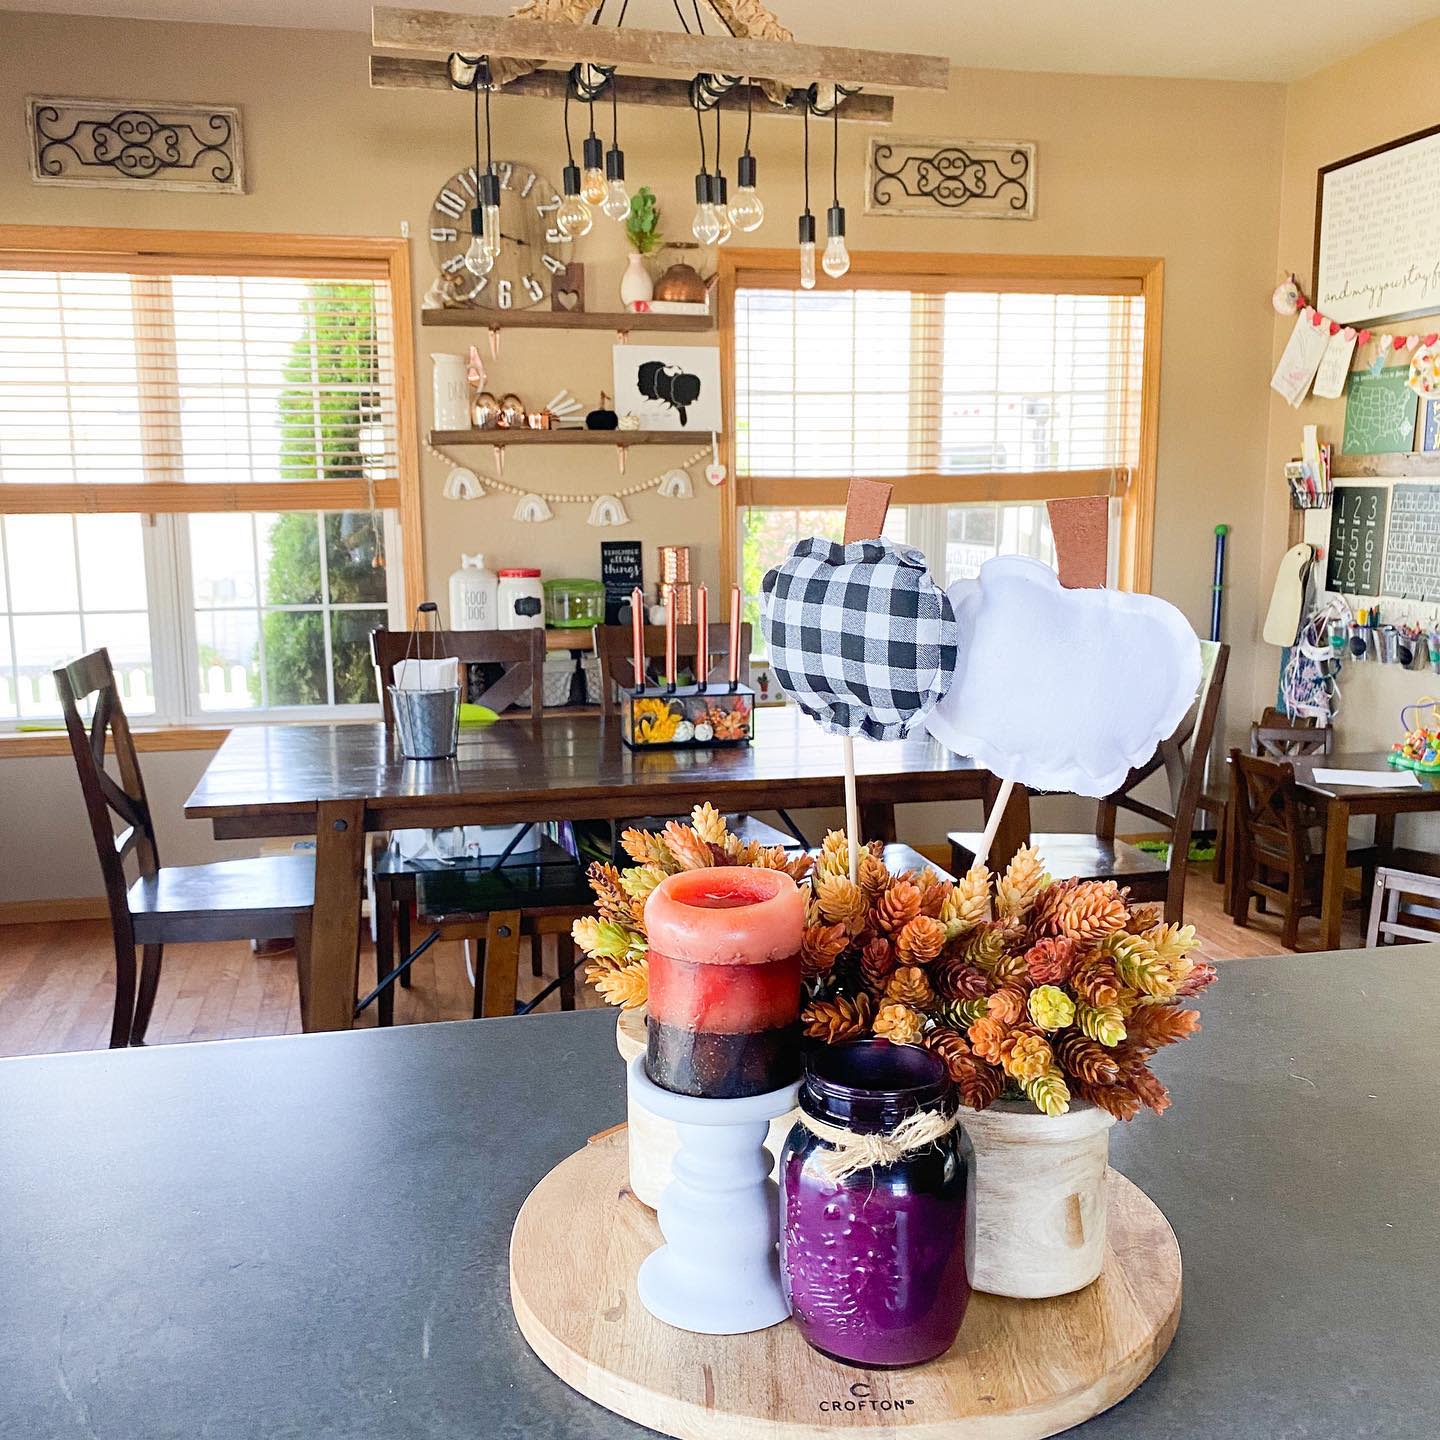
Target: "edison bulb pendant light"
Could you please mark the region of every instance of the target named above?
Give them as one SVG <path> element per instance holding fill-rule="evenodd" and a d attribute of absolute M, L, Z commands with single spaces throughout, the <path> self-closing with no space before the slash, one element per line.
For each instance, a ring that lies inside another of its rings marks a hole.
<path fill-rule="evenodd" d="M 833 279 L 839 279 L 847 273 L 851 263 L 845 240 L 846 219 L 844 207 L 832 204 L 827 213 L 827 242 L 822 261 L 822 267 L 827 275 Z"/>
<path fill-rule="evenodd" d="M 798 234 L 800 262 L 800 282 L 803 289 L 813 289 L 816 284 L 816 226 L 814 214 L 807 209 L 799 218 Z"/>
<path fill-rule="evenodd" d="M 582 143 L 582 173 L 581 194 L 586 203 L 593 207 L 602 206 L 607 198 L 607 181 L 603 165 L 603 148 L 600 140 L 593 132 Z"/>
<path fill-rule="evenodd" d="M 739 157 L 736 196 L 729 208 L 729 214 L 733 227 L 745 233 L 754 232 L 763 222 L 765 213 L 763 203 L 756 190 L 756 158 L 747 151 Z"/>
<path fill-rule="evenodd" d="M 492 170 L 480 176 L 479 197 L 483 212 L 483 245 L 492 265 L 501 253 L 502 243 L 500 212 L 500 188 L 498 175 Z"/>
<path fill-rule="evenodd" d="M 696 241 L 705 246 L 715 245 L 718 241 L 721 227 L 713 203 L 710 176 L 703 170 L 695 176 L 696 207 L 692 221 L 692 234 Z"/>
<path fill-rule="evenodd" d="M 624 152 L 617 146 L 612 146 L 607 150 L 605 158 L 606 195 L 601 207 L 604 214 L 614 220 L 622 222 L 628 217 L 630 208 L 630 196 L 625 184 Z"/>
<path fill-rule="evenodd" d="M 557 226 L 568 239 L 580 238 L 589 233 L 593 220 L 590 208 L 581 196 L 581 176 L 579 168 L 571 160 L 562 171 L 564 198 L 556 216 Z"/>
<path fill-rule="evenodd" d="M 478 277 L 487 274 L 493 266 L 494 258 L 489 252 L 484 236 L 484 218 L 482 208 L 478 205 L 472 208 L 470 216 L 471 239 L 463 256 L 463 264 L 470 273 Z"/>
<path fill-rule="evenodd" d="M 733 223 L 731 219 L 728 190 L 728 179 L 718 173 L 711 177 L 711 188 L 712 206 L 719 229 L 716 243 L 722 245 L 728 242 L 733 232 Z"/>

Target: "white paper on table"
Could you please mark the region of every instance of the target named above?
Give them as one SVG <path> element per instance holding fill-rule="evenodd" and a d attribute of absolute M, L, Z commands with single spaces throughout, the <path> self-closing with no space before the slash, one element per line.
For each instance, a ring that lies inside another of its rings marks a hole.
<path fill-rule="evenodd" d="M 1311 773 L 1316 784 L 1351 786 L 1371 788 L 1410 788 L 1419 787 L 1421 782 L 1412 770 L 1391 768 L 1375 771 L 1316 767 Z"/>
<path fill-rule="evenodd" d="M 457 657 L 433 659 L 405 659 L 396 664 L 394 672 L 394 684 L 398 689 L 433 690 L 457 686 L 459 682 L 459 662 Z"/>
<path fill-rule="evenodd" d="M 1283 396 L 1292 407 L 1298 407 L 1305 397 L 1326 350 L 1330 338 L 1326 327 L 1313 324 L 1314 311 L 1307 307 L 1298 314 L 1296 323 L 1271 382 L 1271 387 Z"/>
<path fill-rule="evenodd" d="M 1330 336 L 1314 379 L 1313 394 L 1318 398 L 1338 398 L 1343 394 L 1357 340 L 1357 333 L 1352 327 L 1345 327 Z"/>

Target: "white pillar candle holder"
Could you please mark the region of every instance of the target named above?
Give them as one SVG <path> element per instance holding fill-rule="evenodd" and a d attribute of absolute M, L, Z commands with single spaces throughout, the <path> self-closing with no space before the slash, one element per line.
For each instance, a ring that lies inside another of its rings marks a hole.
<path fill-rule="evenodd" d="M 710 1099 L 679 1095 L 656 1086 L 645 1074 L 643 1057 L 636 1057 L 626 1067 L 629 1105 L 674 1124 L 680 1140 L 672 1179 L 660 1198 L 657 1215 L 666 1243 L 643 1262 L 636 1278 L 641 1303 L 657 1318 L 680 1329 L 707 1334 L 741 1334 L 764 1329 L 789 1317 L 778 1262 L 778 1196 L 764 1144 L 771 1121 L 795 1107 L 799 1083 L 764 1094 L 734 1099 Z"/>

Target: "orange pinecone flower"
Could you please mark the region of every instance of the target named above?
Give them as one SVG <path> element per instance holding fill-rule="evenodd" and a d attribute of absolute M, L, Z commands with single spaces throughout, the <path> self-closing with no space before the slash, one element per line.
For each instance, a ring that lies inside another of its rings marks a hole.
<path fill-rule="evenodd" d="M 821 875 L 816 879 L 814 889 L 815 901 L 823 916 L 829 921 L 849 926 L 858 924 L 865 913 L 865 899 L 860 887 L 850 881 L 846 875 Z"/>
<path fill-rule="evenodd" d="M 946 942 L 946 928 L 943 922 L 928 916 L 920 915 L 908 921 L 900 931 L 896 942 L 897 956 L 903 964 L 925 964 L 938 957 Z"/>
<path fill-rule="evenodd" d="M 875 899 L 871 912 L 871 922 L 875 929 L 883 933 L 895 933 L 919 915 L 921 897 L 918 888 L 908 880 L 900 879 L 893 883 Z"/>
<path fill-rule="evenodd" d="M 866 944 L 861 952 L 860 967 L 862 978 L 867 989 L 875 996 L 883 995 L 890 977 L 897 967 L 890 942 L 882 937 L 875 937 Z"/>
<path fill-rule="evenodd" d="M 673 819 L 665 826 L 664 837 L 667 846 L 676 863 L 684 870 L 707 868 L 713 864 L 714 858 L 709 845 L 693 828 Z"/>
<path fill-rule="evenodd" d="M 905 966 L 899 968 L 890 976 L 885 993 L 885 1000 L 906 1005 L 921 1011 L 929 1009 L 935 1003 L 935 993 L 925 970 L 918 966 Z"/>
<path fill-rule="evenodd" d="M 875 1035 L 885 1037 L 897 1044 L 918 1044 L 922 1038 L 924 1026 L 924 1017 L 910 1006 L 896 1002 L 890 1002 L 881 1005 L 875 1017 L 873 1027 Z"/>
<path fill-rule="evenodd" d="M 920 896 L 919 914 L 931 918 L 939 918 L 946 900 L 954 887 L 950 881 L 942 879 L 932 871 L 926 871 L 920 878 L 917 886 Z"/>
<path fill-rule="evenodd" d="M 1010 1027 L 993 1020 L 988 1015 L 975 1020 L 968 1029 L 968 1038 L 975 1055 L 997 1065 L 1002 1059 L 1002 1046 L 1012 1033 Z"/>
<path fill-rule="evenodd" d="M 1006 1072 L 1018 1081 L 1034 1080 L 1047 1073 L 1054 1066 L 1055 1058 L 1049 1043 L 1040 1036 L 1021 1031 L 1012 1033 L 1001 1046 L 1001 1062 Z"/>
<path fill-rule="evenodd" d="M 1107 1086 L 1115 1084 L 1120 1078 L 1121 1070 L 1112 1051 L 1076 1031 L 1070 1031 L 1063 1035 L 1056 1048 L 1057 1057 L 1063 1069 L 1069 1076 L 1090 1086 Z"/>
<path fill-rule="evenodd" d="M 801 949 L 802 973 L 808 978 L 815 978 L 828 973 L 848 943 L 848 936 L 844 926 L 839 924 L 827 925 L 807 925 L 803 935 Z"/>
<path fill-rule="evenodd" d="M 805 1035 L 832 1044 L 861 1038 L 868 1032 L 875 1011 L 870 997 L 863 992 L 852 998 L 838 997 L 832 1001 L 813 1001 L 802 1012 L 801 1019 Z"/>
<path fill-rule="evenodd" d="M 1199 1011 L 1164 1005 L 1139 1005 L 1127 1019 L 1127 1038 L 1133 1044 L 1154 1050 L 1178 1041 L 1201 1029 Z"/>
<path fill-rule="evenodd" d="M 1105 1008 L 1117 1005 L 1119 998 L 1119 978 L 1113 962 L 1098 955 L 1080 963 L 1073 971 L 1070 978 L 1070 984 L 1077 996 L 1096 1008 Z"/>
<path fill-rule="evenodd" d="M 1094 941 L 1124 927 L 1128 917 L 1128 907 L 1124 896 L 1115 881 L 1082 881 L 1066 892 L 1053 906 L 1047 905 L 1045 916 L 1039 927 L 1042 934 L 1057 935 L 1080 941 Z"/>
<path fill-rule="evenodd" d="M 942 1059 L 964 1102 L 977 1111 L 984 1109 L 1001 1095 L 1007 1082 L 1003 1071 L 979 1059 L 959 1032 L 949 1027 L 939 1026 L 926 1033 L 923 1043 Z"/>
<path fill-rule="evenodd" d="M 1062 984 L 1069 978 L 1075 964 L 1076 948 L 1074 941 L 1066 938 L 1046 938 L 1038 941 L 1026 953 L 1024 957 L 1029 974 L 1036 984 Z"/>
<path fill-rule="evenodd" d="M 891 876 L 882 859 L 871 853 L 868 849 L 861 852 L 858 867 L 858 882 L 868 898 L 875 896 L 887 888 L 891 880 Z"/>
<path fill-rule="evenodd" d="M 1082 1098 L 1105 1110 L 1118 1120 L 1125 1121 L 1133 1119 L 1141 1110 L 1141 1101 L 1123 1085 L 1095 1086 L 1076 1080 L 1076 1093 Z"/>
<path fill-rule="evenodd" d="M 992 993 L 989 998 L 989 1005 L 986 1018 L 1005 1025 L 1013 1025 L 1019 1022 L 1026 1011 L 1025 999 L 1017 990 L 1002 988 Z"/>

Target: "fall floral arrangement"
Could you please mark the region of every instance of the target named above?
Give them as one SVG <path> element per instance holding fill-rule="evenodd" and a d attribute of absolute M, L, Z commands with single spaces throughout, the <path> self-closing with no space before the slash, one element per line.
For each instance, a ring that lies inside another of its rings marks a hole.
<path fill-rule="evenodd" d="M 1215 978 L 1213 966 L 1190 957 L 1197 943 L 1194 927 L 1165 924 L 1153 906 L 1134 906 L 1114 881 L 1051 880 L 1034 848 L 1022 848 L 998 877 L 980 866 L 953 883 L 928 870 L 892 875 L 883 864 L 879 843 L 862 850 L 856 883 L 849 879 L 848 841 L 839 831 L 827 834 L 818 858 L 739 840 L 709 804 L 694 808 L 689 826 L 674 820 L 660 833 L 626 830 L 621 841 L 634 866 L 591 865 L 597 915 L 575 922 L 573 937 L 589 958 L 587 977 L 608 1002 L 633 1009 L 648 996 L 644 901 L 667 873 L 730 864 L 782 869 L 809 886 L 802 958 L 808 1000 L 801 1015 L 807 1037 L 833 1044 L 877 1034 L 897 1043 L 924 1044 L 942 1058 L 965 1103 L 979 1111 L 1001 1098 L 1027 1098 L 1045 1115 L 1063 1115 L 1077 1096 L 1126 1121 L 1146 1106 L 1162 1114 L 1170 1097 L 1147 1063 L 1159 1049 L 1199 1030 L 1199 1013 L 1184 1004 Z"/>

